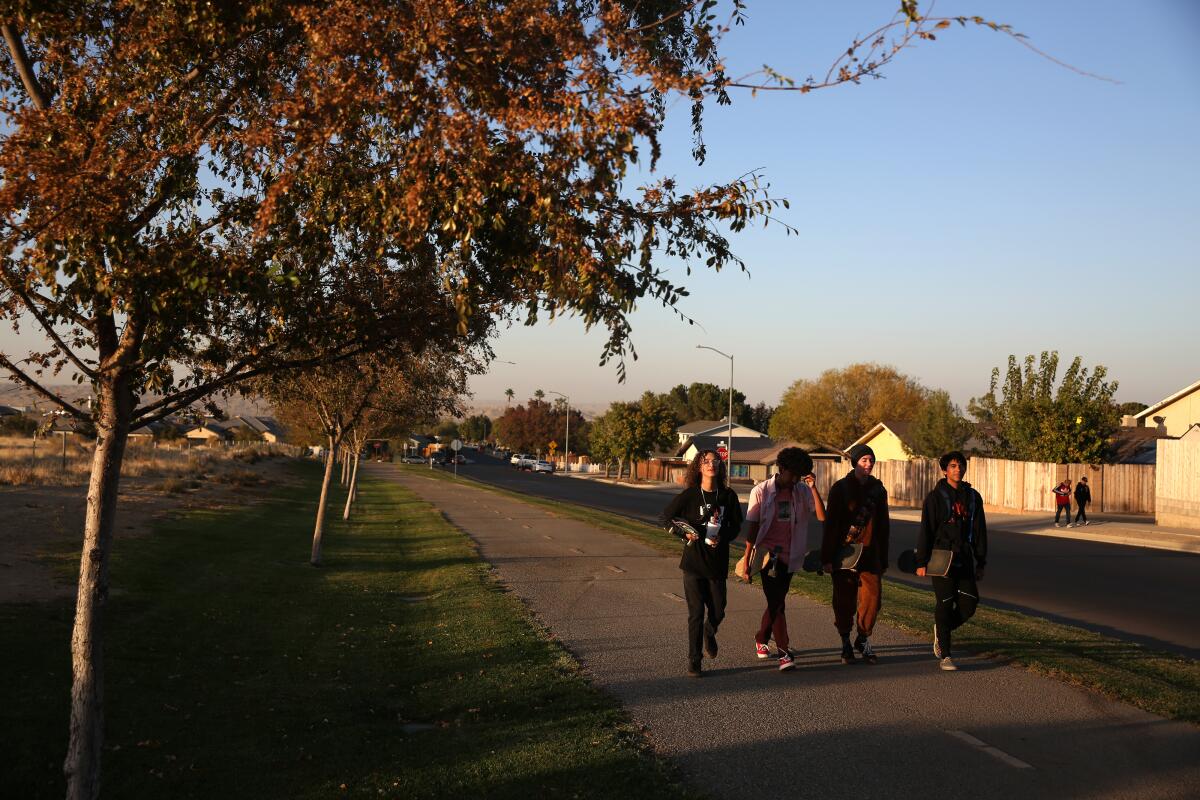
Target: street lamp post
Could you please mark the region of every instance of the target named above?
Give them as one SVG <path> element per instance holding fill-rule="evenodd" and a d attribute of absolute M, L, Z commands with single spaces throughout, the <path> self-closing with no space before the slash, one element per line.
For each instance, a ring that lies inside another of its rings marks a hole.
<path fill-rule="evenodd" d="M 550 393 L 562 397 L 566 402 L 566 429 L 564 447 L 564 471 L 569 472 L 569 434 L 570 412 L 570 405 L 569 396 L 553 390 L 546 390 Z"/>
<path fill-rule="evenodd" d="M 709 350 L 729 359 L 730 363 L 729 404 L 728 415 L 727 458 L 728 464 L 727 475 L 732 482 L 733 451 L 732 422 L 733 398 L 734 385 L 733 380 L 733 367 L 734 357 L 710 346 L 696 345 L 697 349 L 704 349 Z"/>

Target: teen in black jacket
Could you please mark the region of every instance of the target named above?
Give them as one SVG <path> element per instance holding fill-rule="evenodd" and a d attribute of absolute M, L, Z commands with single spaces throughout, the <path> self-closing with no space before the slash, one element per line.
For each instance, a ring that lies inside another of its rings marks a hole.
<path fill-rule="evenodd" d="M 945 476 L 925 498 L 916 550 L 917 576 L 924 576 L 933 550 L 949 550 L 953 553 L 950 569 L 946 576 L 931 576 L 936 601 L 933 650 L 943 670 L 956 670 L 951 657 L 951 631 L 965 623 L 974 613 L 979 600 L 977 581 L 982 580 L 987 558 L 987 533 L 982 496 L 963 479 L 968 459 L 959 451 L 944 454 L 939 462 Z"/>
<path fill-rule="evenodd" d="M 689 675 L 701 676 L 701 648 L 712 658 L 718 654 L 716 631 L 725 614 L 727 580 L 729 565 L 729 543 L 738 536 L 743 520 L 738 496 L 725 485 L 725 463 L 714 450 L 704 450 L 697 454 L 688 469 L 687 487 L 668 504 L 661 517 L 662 525 L 684 542 L 680 565 L 688 607 Z M 688 535 L 670 523 L 675 517 L 685 520 L 697 533 Z M 709 544 L 705 537 L 709 521 L 718 527 L 717 542 Z"/>

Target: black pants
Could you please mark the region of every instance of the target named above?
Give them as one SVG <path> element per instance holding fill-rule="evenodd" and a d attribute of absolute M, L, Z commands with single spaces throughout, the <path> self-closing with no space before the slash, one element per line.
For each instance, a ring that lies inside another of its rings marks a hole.
<path fill-rule="evenodd" d="M 944 577 L 932 576 L 932 585 L 936 598 L 935 617 L 938 638 L 944 656 L 950 655 L 951 643 L 951 632 L 966 622 L 975 612 L 979 599 L 974 566 L 970 561 L 959 562 L 957 555 L 948 575 Z"/>
<path fill-rule="evenodd" d="M 1056 506 L 1056 512 L 1055 521 L 1056 527 L 1059 523 L 1060 517 L 1065 510 L 1066 517 L 1068 524 L 1071 520 L 1071 510 L 1069 504 L 1065 504 Z"/>
<path fill-rule="evenodd" d="M 711 632 L 714 636 L 725 614 L 726 600 L 726 578 L 712 579 L 686 572 L 683 575 L 684 592 L 688 607 L 688 625 L 689 659 L 693 664 L 701 662 L 704 633 Z M 704 618 L 707 609 L 707 622 Z"/>
<path fill-rule="evenodd" d="M 1077 512 L 1074 520 L 1076 524 L 1082 519 L 1086 524 L 1087 518 L 1085 509 L 1086 507 L 1086 503 L 1077 503 Z"/>

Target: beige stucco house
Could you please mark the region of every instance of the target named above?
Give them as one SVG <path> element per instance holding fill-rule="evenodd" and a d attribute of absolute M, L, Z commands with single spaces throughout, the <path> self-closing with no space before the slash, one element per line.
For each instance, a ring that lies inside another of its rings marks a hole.
<path fill-rule="evenodd" d="M 1163 427 L 1167 435 L 1173 437 L 1183 436 L 1191 426 L 1200 422 L 1200 380 L 1147 408 L 1135 416 L 1138 427 Z"/>
<path fill-rule="evenodd" d="M 868 432 L 847 446 L 846 451 L 857 444 L 864 444 L 870 447 L 874 453 L 877 461 L 894 460 L 909 460 L 913 458 L 904 446 L 910 423 L 891 421 L 882 421 L 873 426 Z"/>

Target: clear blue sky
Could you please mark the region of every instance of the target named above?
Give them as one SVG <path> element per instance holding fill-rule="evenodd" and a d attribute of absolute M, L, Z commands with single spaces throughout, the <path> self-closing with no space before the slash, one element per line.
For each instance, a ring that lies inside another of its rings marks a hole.
<path fill-rule="evenodd" d="M 937 15 L 977 14 L 1011 24 L 1040 49 L 1075 67 L 1118 80 L 1120 85 L 1088 78 L 1049 62 L 1001 34 L 955 27 L 899 56 L 882 80 L 802 95 L 786 93 L 737 94 L 732 107 L 711 107 L 705 124 L 710 157 L 702 169 L 690 163 L 687 104 L 675 105 L 660 173 L 677 175 L 685 186 L 729 180 L 757 166 L 792 208 L 779 216 L 800 231 L 793 237 L 773 226 L 744 232 L 733 241 L 751 273 L 694 274 L 682 310 L 703 324 L 702 331 L 647 303 L 632 318 L 639 361 L 628 363 L 628 382 L 618 385 L 615 368 L 596 365 L 605 337 L 570 319 L 507 330 L 494 342 L 499 362 L 472 383 L 478 405 L 501 403 L 507 386 L 522 400 L 539 387 L 570 394 L 574 403 L 597 404 L 694 381 L 728 383 L 728 361 L 694 346 L 705 343 L 735 355 L 736 385 L 754 401 L 776 404 L 792 381 L 861 360 L 891 364 L 931 386 L 948 390 L 959 404 L 986 391 L 991 370 L 1009 356 L 1058 349 L 1065 362 L 1079 354 L 1087 365 L 1104 364 L 1120 383 L 1118 399 L 1152 403 L 1200 378 L 1200 4 L 1189 0 L 1008 2 L 992 0 L 941 0 Z M 746 74 L 765 63 L 794 78 L 820 75 L 853 38 L 891 17 L 897 0 L 846 3 L 749 0 L 749 22 L 725 40 L 731 76 Z"/>
<path fill-rule="evenodd" d="M 976 14 L 1009 23 L 1042 50 L 1073 66 L 1118 80 L 1118 84 L 1087 78 L 1045 60 L 1002 34 L 955 26 L 897 58 L 881 80 L 805 94 L 735 92 L 733 107 L 710 106 L 705 125 L 710 158 L 701 169 L 690 162 L 689 106 L 674 105 L 658 175 L 676 175 L 685 187 L 727 181 L 757 167 L 792 208 L 779 214 L 800 233 L 786 237 L 781 226 L 747 230 L 733 241 L 751 274 L 698 272 L 684 281 L 692 293 L 680 307 L 704 327 L 690 327 L 649 303 L 632 317 L 639 360 L 628 362 L 628 381 L 618 385 L 614 366 L 597 366 L 605 336 L 571 319 L 505 330 L 493 344 L 500 362 L 472 381 L 476 405 L 502 404 L 508 386 L 523 400 L 539 388 L 571 394 L 573 402 L 593 406 L 697 381 L 728 382 L 728 361 L 694 346 L 708 344 L 735 355 L 736 384 L 752 401 L 776 404 L 792 381 L 862 360 L 891 364 L 930 386 L 947 389 L 959 404 L 986 391 L 991 370 L 1009 356 L 1058 349 L 1066 361 L 1078 353 L 1087 365 L 1104 364 L 1120 383 L 1118 399 L 1153 403 L 1200 378 L 1200 6 L 1194 0 L 941 0 L 932 11 L 937 15 Z M 890 19 L 900 0 L 749 0 L 748 25 L 734 29 L 724 42 L 730 76 L 739 76 L 768 65 L 797 79 L 822 74 L 851 40 Z M 0 330 L 0 349 L 18 352 L 20 343 Z"/>

